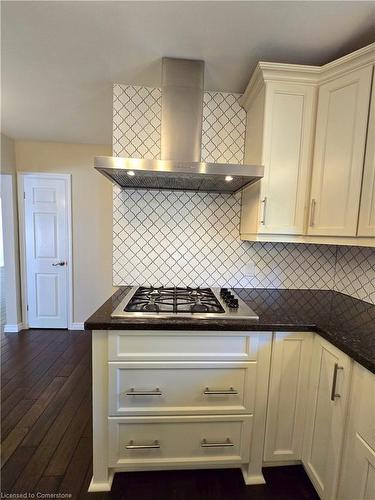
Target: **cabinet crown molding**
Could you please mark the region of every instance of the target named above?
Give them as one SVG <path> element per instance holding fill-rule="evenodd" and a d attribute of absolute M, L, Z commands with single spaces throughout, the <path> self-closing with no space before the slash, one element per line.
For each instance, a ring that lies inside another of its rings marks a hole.
<path fill-rule="evenodd" d="M 375 64 L 375 42 L 354 52 L 321 66 L 292 64 L 284 63 L 277 63 L 262 61 L 258 62 L 247 87 L 240 101 L 241 106 L 246 109 L 250 103 L 267 82 L 278 81 L 293 83 L 299 83 L 307 85 L 317 86 L 341 75 L 365 66 Z"/>

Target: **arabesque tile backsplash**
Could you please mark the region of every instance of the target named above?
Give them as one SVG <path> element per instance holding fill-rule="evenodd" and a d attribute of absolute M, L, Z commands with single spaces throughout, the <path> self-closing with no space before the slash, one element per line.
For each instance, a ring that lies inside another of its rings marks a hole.
<path fill-rule="evenodd" d="M 375 249 L 308 244 L 256 243 L 240 241 L 239 234 L 240 202 L 235 195 L 168 191 L 139 191 L 113 186 L 113 285 L 130 284 L 155 284 L 193 286 L 199 285 L 240 287 L 333 289 L 375 304 Z M 115 84 L 114 95 L 113 155 L 152 158 L 160 158 L 160 128 L 161 90 Z M 205 92 L 204 99 L 202 137 L 202 160 L 207 161 L 242 163 L 245 133 L 245 113 L 238 103 L 238 94 Z"/>

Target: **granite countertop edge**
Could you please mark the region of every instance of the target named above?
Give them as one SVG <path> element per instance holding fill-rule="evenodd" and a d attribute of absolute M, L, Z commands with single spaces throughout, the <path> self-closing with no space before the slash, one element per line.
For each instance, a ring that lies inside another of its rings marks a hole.
<path fill-rule="evenodd" d="M 248 289 L 235 289 L 239 296 L 259 314 L 259 321 L 254 320 L 208 319 L 191 320 L 184 318 L 137 318 L 131 319 L 111 318 L 111 314 L 127 292 L 130 287 L 120 287 L 84 324 L 85 330 L 166 330 L 249 331 L 311 331 L 316 332 L 350 357 L 373 373 L 375 373 L 375 305 L 353 298 L 341 293 L 327 290 Z"/>

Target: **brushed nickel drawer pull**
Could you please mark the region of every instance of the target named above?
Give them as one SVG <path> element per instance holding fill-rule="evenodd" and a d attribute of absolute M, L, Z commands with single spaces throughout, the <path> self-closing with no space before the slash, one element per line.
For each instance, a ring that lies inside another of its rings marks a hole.
<path fill-rule="evenodd" d="M 137 444 L 132 439 L 127 446 L 126 444 L 126 449 L 132 450 L 151 449 L 158 449 L 161 447 L 159 442 L 160 441 L 156 440 L 150 443 L 141 443 Z"/>
<path fill-rule="evenodd" d="M 202 439 L 201 443 L 201 447 L 204 448 L 208 448 L 227 447 L 233 447 L 234 445 L 232 441 L 228 438 L 223 442 L 209 441 L 205 440 L 207 439 Z"/>
<path fill-rule="evenodd" d="M 315 224 L 315 215 L 316 205 L 316 201 L 317 200 L 313 199 L 311 201 L 310 219 L 310 225 L 312 228 Z"/>
<path fill-rule="evenodd" d="M 264 197 L 261 201 L 263 209 L 262 210 L 262 216 L 260 222 L 263 225 L 265 225 L 266 221 L 266 211 L 267 197 Z"/>
<path fill-rule="evenodd" d="M 228 389 L 209 389 L 207 386 L 204 391 L 204 394 L 207 395 L 237 395 L 238 393 L 239 392 L 232 387 L 231 387 Z"/>
<path fill-rule="evenodd" d="M 131 388 L 129 392 L 128 390 L 125 394 L 127 396 L 162 396 L 162 393 L 159 388 L 157 388 L 154 390 L 146 391 L 136 390 L 133 388 Z"/>
<path fill-rule="evenodd" d="M 338 393 L 336 393 L 337 376 L 338 370 L 342 370 L 344 369 L 343 367 L 338 365 L 338 363 L 335 363 L 334 367 L 332 384 L 331 395 L 331 401 L 335 401 L 336 398 L 340 398 L 342 396 Z"/>

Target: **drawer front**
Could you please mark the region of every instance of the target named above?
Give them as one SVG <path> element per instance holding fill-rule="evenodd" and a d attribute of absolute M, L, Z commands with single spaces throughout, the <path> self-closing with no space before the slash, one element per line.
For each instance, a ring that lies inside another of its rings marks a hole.
<path fill-rule="evenodd" d="M 252 413 L 254 406 L 256 371 L 257 362 L 243 363 L 163 363 L 162 367 L 159 363 L 121 363 L 111 362 L 109 366 L 109 415 L 176 414 L 191 414 Z"/>
<path fill-rule="evenodd" d="M 241 463 L 249 461 L 250 440 L 252 420 L 252 416 L 210 417 L 182 417 L 118 418 L 109 418 L 109 466 L 135 468 L 155 465 L 178 466 L 189 464 Z"/>
<path fill-rule="evenodd" d="M 237 360 L 241 361 L 256 360 L 258 348 L 259 333 L 229 332 L 224 335 L 219 332 L 172 331 L 162 332 L 155 332 L 136 330 L 129 331 L 109 331 L 108 336 L 108 350 L 109 360 L 114 361 L 118 360 L 131 361 L 176 360 Z"/>

